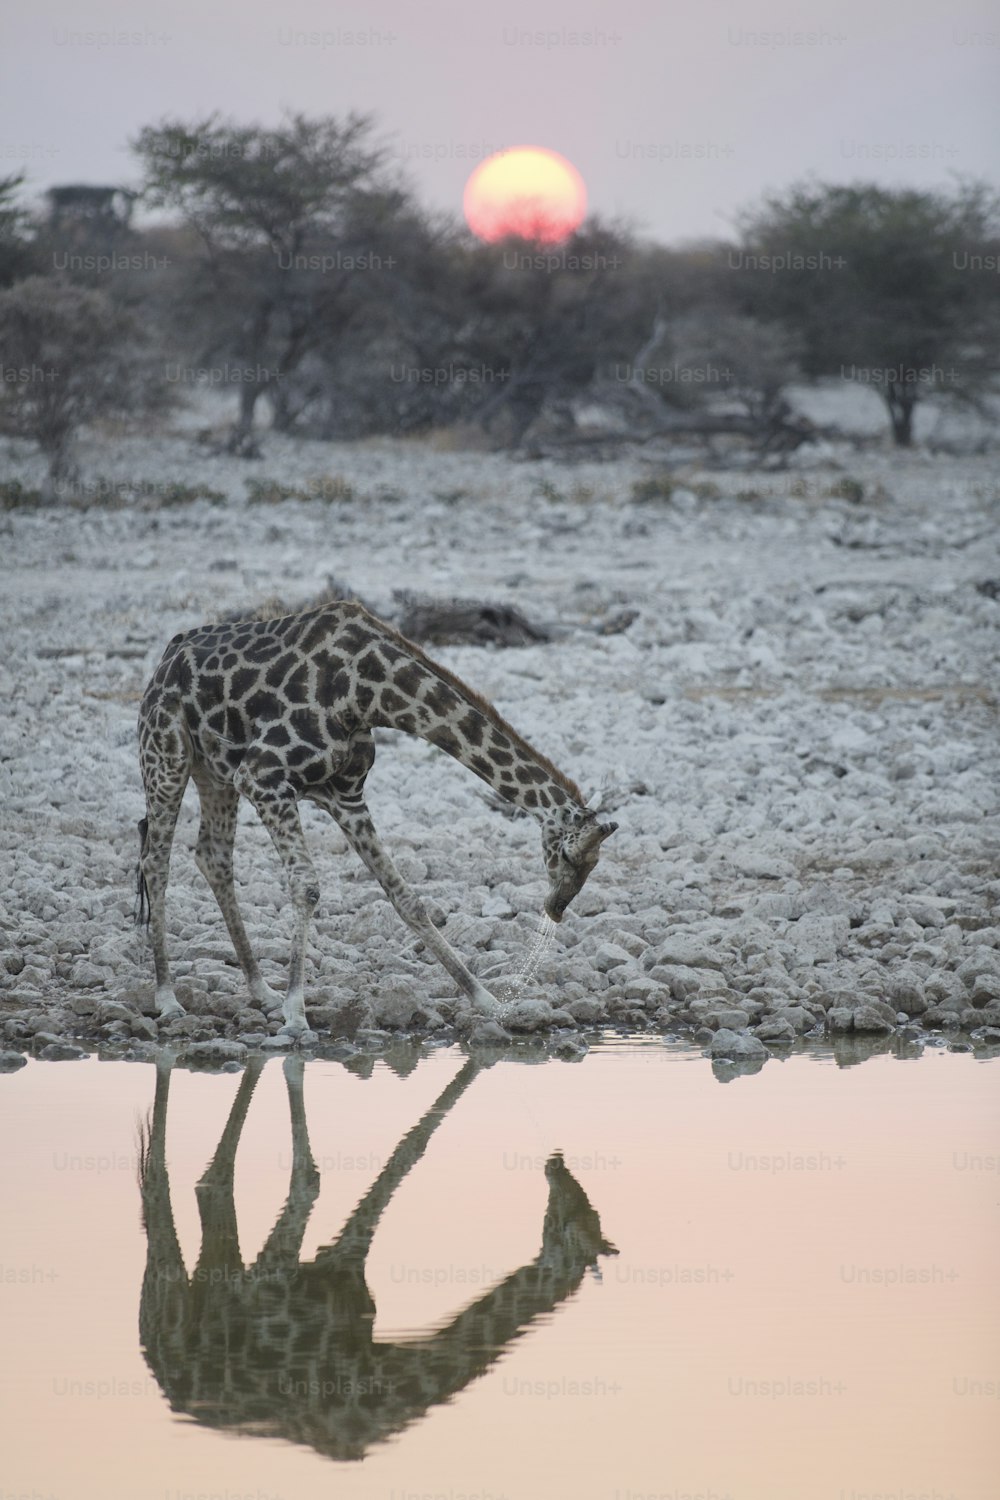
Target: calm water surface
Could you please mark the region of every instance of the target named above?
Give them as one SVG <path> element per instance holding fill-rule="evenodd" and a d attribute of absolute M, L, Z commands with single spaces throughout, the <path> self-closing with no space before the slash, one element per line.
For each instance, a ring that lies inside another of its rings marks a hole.
<path fill-rule="evenodd" d="M 273 1061 L 225 1076 L 118 1063 L 38 1064 L 0 1079 L 2 1160 L 0 1500 L 306 1500 L 338 1494 L 394 1500 L 516 1500 L 567 1496 L 587 1500 L 993 1500 L 1000 1465 L 1000 1301 L 996 1257 L 1000 1201 L 998 1065 L 940 1051 L 907 1063 L 885 1055 L 844 1070 L 823 1054 L 799 1055 L 723 1085 L 699 1053 L 660 1046 L 606 1045 L 575 1064 L 502 1061 L 480 1069 L 455 1051 L 400 1052 L 362 1073 L 329 1061 Z"/>

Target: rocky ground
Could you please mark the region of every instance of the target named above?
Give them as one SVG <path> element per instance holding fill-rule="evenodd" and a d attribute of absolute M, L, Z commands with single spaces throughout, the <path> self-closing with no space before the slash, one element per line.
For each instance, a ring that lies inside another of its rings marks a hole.
<path fill-rule="evenodd" d="M 1000 973 L 997 644 L 1000 621 L 999 486 L 991 460 L 807 449 L 789 473 L 679 471 L 647 450 L 606 463 L 529 462 L 390 441 L 334 446 L 267 436 L 259 463 L 211 454 L 180 429 L 153 436 L 92 437 L 80 454 L 96 490 L 89 508 L 15 508 L 3 513 L 0 777 L 5 871 L 0 919 L 0 1041 L 5 1057 L 146 1056 L 166 1038 L 192 1061 L 239 1066 L 248 1049 L 289 1045 L 249 1001 L 214 900 L 192 861 L 198 804 L 192 788 L 179 825 L 168 904 L 175 977 L 187 1017 L 161 1026 L 153 1018 L 151 960 L 145 936 L 132 923 L 137 820 L 144 812 L 134 743 L 137 702 L 167 640 L 178 630 L 276 597 L 297 608 L 337 579 L 383 613 L 399 612 L 395 591 L 502 601 L 556 630 L 553 642 L 503 650 L 467 645 L 432 649 L 614 815 L 621 827 L 502 1026 L 467 1021 L 442 970 L 422 955 L 329 819 L 303 809 L 323 889 L 310 944 L 307 1002 L 315 1049 L 346 1058 L 397 1045 L 401 1035 L 502 1046 L 509 1035 L 571 1056 L 608 1028 L 695 1039 L 720 1066 L 757 1067 L 768 1056 L 825 1036 L 846 1060 L 869 1049 L 1000 1046 Z M 422 741 L 385 733 L 369 784 L 371 810 L 403 873 L 448 914 L 447 936 L 489 986 L 513 980 L 536 934 L 545 886 L 537 826 L 491 807 L 483 783 Z M 266 975 L 280 988 L 291 928 L 278 865 L 264 832 L 246 807 L 236 845 L 240 899 Z M 0 479 L 37 484 L 41 470 L 29 445 L 5 446 Z"/>

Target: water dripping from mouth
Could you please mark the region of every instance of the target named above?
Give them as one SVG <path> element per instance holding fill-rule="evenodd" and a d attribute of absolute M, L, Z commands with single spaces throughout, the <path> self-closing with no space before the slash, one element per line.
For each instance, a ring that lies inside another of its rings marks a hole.
<path fill-rule="evenodd" d="M 539 918 L 539 926 L 517 971 L 508 982 L 512 993 L 519 994 L 525 989 L 551 946 L 557 925 L 544 911 Z"/>

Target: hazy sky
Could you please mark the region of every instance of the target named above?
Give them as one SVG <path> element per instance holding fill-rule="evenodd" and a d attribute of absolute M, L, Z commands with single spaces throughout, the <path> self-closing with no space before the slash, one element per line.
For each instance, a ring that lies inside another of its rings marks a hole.
<path fill-rule="evenodd" d="M 287 7 L 252 1 L 128 5 L 119 0 L 37 0 L 8 10 L 0 52 L 0 173 L 26 166 L 34 192 L 56 183 L 137 183 L 136 165 L 125 143 L 141 126 L 168 116 L 188 120 L 216 109 L 240 121 L 276 122 L 285 107 L 311 114 L 370 111 L 424 202 L 459 214 L 463 184 L 476 161 L 493 149 L 522 144 L 549 145 L 572 160 L 587 182 L 591 208 L 668 242 L 726 233 L 738 208 L 809 173 L 828 181 L 870 180 L 927 187 L 946 184 L 954 172 L 1000 179 L 1000 12 L 986 0 L 858 0 L 790 5 L 723 0 L 624 0 L 602 5 L 555 0 L 499 6 L 460 0 L 293 0 Z"/>

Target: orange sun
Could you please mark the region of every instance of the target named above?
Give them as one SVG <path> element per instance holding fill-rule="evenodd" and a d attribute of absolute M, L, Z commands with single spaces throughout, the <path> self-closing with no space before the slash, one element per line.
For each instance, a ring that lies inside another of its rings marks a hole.
<path fill-rule="evenodd" d="M 562 241 L 580 225 L 586 214 L 586 187 L 577 169 L 560 154 L 547 148 L 524 146 L 501 151 L 480 164 L 467 181 L 463 202 L 466 221 L 477 238 L 492 243 L 511 235 L 552 246 Z"/>

